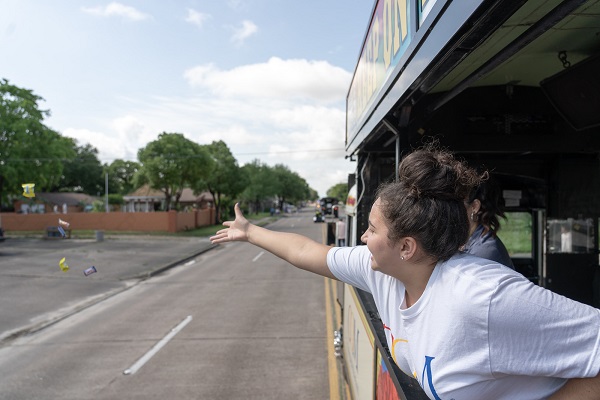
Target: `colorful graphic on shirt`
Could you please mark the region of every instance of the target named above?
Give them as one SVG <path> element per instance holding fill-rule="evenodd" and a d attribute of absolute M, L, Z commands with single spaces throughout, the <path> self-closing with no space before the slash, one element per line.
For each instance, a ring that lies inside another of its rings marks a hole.
<path fill-rule="evenodd" d="M 396 364 L 400 367 L 400 365 L 398 362 L 395 349 L 397 344 L 400 343 L 408 343 L 408 340 L 404 339 L 396 339 L 390 327 L 388 327 L 384 322 L 383 326 L 385 331 L 387 329 L 390 333 L 392 345 L 391 343 L 391 354 L 393 359 Z M 416 371 L 413 371 L 412 374 L 415 378 L 416 380 Z M 411 374 L 407 371 L 402 371 L 408 375 L 410 375 Z"/>
<path fill-rule="evenodd" d="M 421 385 L 425 390 L 425 374 L 427 374 L 427 381 L 429 389 L 435 400 L 441 400 L 441 399 L 436 392 L 435 387 L 434 389 L 431 367 L 431 363 L 436 357 L 425 356 L 425 360 L 426 359 L 422 375 Z"/>
<path fill-rule="evenodd" d="M 436 358 L 431 356 L 426 355 L 423 369 L 420 381 L 416 371 L 412 371 L 412 375 L 418 381 L 422 388 L 426 391 L 429 389 L 429 393 L 437 400 L 441 400 L 437 393 L 433 382 L 432 361 Z M 391 354 L 393 359 L 396 364 L 403 372 L 408 373 L 402 369 L 401 365 L 398 361 L 396 354 L 396 346 L 401 343 L 409 344 L 407 339 L 396 339 L 390 327 L 383 323 L 384 330 L 388 330 L 391 338 Z"/>

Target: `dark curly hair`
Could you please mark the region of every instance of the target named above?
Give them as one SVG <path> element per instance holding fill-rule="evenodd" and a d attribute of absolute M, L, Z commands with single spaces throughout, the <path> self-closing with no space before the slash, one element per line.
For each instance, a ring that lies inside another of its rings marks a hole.
<path fill-rule="evenodd" d="M 479 200 L 481 205 L 476 215 L 477 220 L 483 227 L 483 236 L 491 230 L 494 235 L 499 231 L 501 226 L 499 218 L 506 218 L 504 210 L 500 201 L 500 188 L 496 180 L 491 177 L 483 181 L 477 186 L 472 189 L 467 199 L 467 203 L 471 204 L 475 199 Z"/>
<path fill-rule="evenodd" d="M 432 144 L 408 154 L 399 164 L 399 181 L 384 184 L 378 189 L 376 198 L 380 198 L 380 207 L 389 229 L 388 238 L 392 243 L 408 235 L 418 241 L 426 253 L 440 260 L 448 260 L 467 241 L 469 233 L 469 224 L 464 203 L 465 199 L 475 186 L 479 185 L 482 178 L 476 171 L 454 157 L 451 152 L 437 148 Z"/>

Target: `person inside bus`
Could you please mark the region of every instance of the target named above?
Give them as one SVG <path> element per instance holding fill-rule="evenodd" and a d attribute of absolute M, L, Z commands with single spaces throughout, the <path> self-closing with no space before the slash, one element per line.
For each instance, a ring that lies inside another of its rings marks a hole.
<path fill-rule="evenodd" d="M 339 218 L 337 222 L 336 223 L 336 229 L 338 244 L 339 247 L 343 247 L 347 244 L 345 243 L 346 239 L 346 224 L 344 218 Z"/>
<path fill-rule="evenodd" d="M 251 224 L 242 214 L 239 205 L 235 206 L 235 220 L 227 222 L 210 240 L 214 243 L 240 241 L 259 246 L 297 267 L 330 278 L 339 280 L 371 293 L 384 326 L 387 342 L 393 358 L 402 371 L 418 380 L 425 393 L 432 399 L 597 399 L 600 392 L 600 310 L 561 296 L 534 284 L 517 272 L 495 262 L 463 253 L 459 249 L 468 240 L 469 226 L 464 200 L 470 191 L 480 180 L 480 176 L 446 150 L 426 147 L 412 152 L 401 161 L 399 180 L 384 185 L 378 189 L 369 218 L 369 227 L 360 238 L 367 246 L 331 247 L 297 234 L 273 231 Z"/>
<path fill-rule="evenodd" d="M 471 190 L 465 203 L 469 221 L 469 238 L 463 249 L 466 252 L 487 259 L 492 260 L 509 267 L 515 269 L 509 254 L 504 244 L 497 235 L 501 225 L 499 219 L 506 218 L 501 202 L 500 190 L 498 184 L 491 176 L 486 179 L 483 179 L 481 183 Z"/>
<path fill-rule="evenodd" d="M 571 253 L 572 251 L 572 235 L 571 230 L 570 230 L 568 225 L 564 224 L 562 225 L 561 226 L 561 252 L 566 253 Z"/>

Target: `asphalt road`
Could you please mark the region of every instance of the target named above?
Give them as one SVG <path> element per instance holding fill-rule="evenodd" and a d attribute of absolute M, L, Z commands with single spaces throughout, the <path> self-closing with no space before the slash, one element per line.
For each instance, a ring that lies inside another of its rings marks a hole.
<path fill-rule="evenodd" d="M 0 349 L 0 399 L 329 399 L 323 278 L 294 268 L 262 250 L 245 243 L 222 245 L 195 257 L 193 253 L 209 243 L 180 243 L 178 238 L 171 243 L 146 241 L 142 246 L 126 241 L 44 243 L 45 250 L 37 250 L 41 246 L 25 245 L 19 250 L 2 249 L 0 259 L 1 301 L 17 309 L 0 312 L 2 332 L 13 331 L 13 335 L 5 336 Z M 300 233 L 321 241 L 322 224 L 313 224 L 311 212 L 280 219 L 269 228 Z M 186 261 L 153 276 L 173 261 L 162 252 L 166 243 L 168 248 L 180 246 L 174 253 Z M 66 255 L 71 271 L 61 272 L 57 259 Z M 99 271 L 87 277 L 81 272 L 93 263 Z M 46 260 L 34 263 L 27 258 Z"/>
<path fill-rule="evenodd" d="M 208 239 L 141 236 L 110 237 L 103 241 L 66 239 L 58 240 L 11 238 L 0 244 L 0 299 L 3 305 L 0 309 L 0 345 L 14 337 L 42 328 L 103 299 L 120 292 L 146 278 L 211 248 Z M 98 272 L 85 277 L 83 271 L 93 265 Z M 69 268 L 65 273 L 61 270 L 59 263 L 63 256 Z"/>

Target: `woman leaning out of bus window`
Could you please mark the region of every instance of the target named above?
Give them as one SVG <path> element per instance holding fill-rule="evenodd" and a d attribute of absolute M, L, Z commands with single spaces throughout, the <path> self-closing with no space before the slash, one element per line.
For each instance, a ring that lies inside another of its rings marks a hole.
<path fill-rule="evenodd" d="M 458 251 L 469 237 L 469 224 L 464 202 L 470 190 L 480 183 L 480 176 L 445 150 L 429 147 L 417 150 L 406 156 L 399 167 L 399 181 L 387 184 L 379 189 L 369 217 L 369 227 L 361 239 L 367 246 L 331 247 L 297 234 L 272 231 L 249 223 L 236 205 L 236 218 L 211 238 L 213 243 L 246 241 L 269 251 L 299 268 L 348 283 L 372 294 L 385 328 L 387 343 L 397 365 L 407 374 L 416 378 L 429 397 L 435 399 L 597 399 L 600 388 L 600 311 L 535 285 L 518 273 L 500 264 Z"/>

